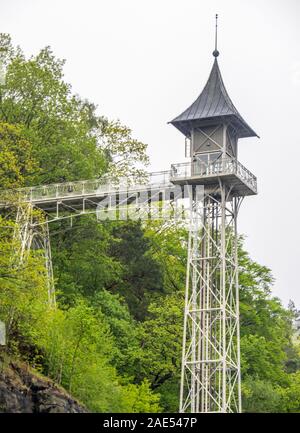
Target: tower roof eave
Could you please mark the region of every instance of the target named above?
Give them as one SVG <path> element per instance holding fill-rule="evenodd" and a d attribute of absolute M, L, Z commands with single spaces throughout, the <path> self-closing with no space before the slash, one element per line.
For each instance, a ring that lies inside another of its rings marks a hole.
<path fill-rule="evenodd" d="M 212 117 L 198 120 L 184 121 L 176 120 L 168 122 L 174 126 L 187 137 L 190 137 L 191 130 L 198 127 L 213 125 L 217 122 L 228 124 L 233 126 L 237 130 L 239 138 L 255 137 L 260 138 L 258 134 L 240 117 L 237 117 L 233 115 L 229 114 L 230 115 L 216 116 Z"/>

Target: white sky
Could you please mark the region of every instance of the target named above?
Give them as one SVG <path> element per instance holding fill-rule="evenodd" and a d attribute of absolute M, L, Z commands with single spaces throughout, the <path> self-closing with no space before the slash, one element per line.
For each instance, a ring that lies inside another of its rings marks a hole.
<path fill-rule="evenodd" d="M 15 44 L 19 44 L 27 54 L 36 54 L 40 48 L 50 45 L 58 57 L 67 59 L 65 70 L 66 81 L 71 83 L 75 92 L 97 104 L 101 114 L 121 121 L 131 127 L 135 136 L 148 144 L 152 171 L 168 169 L 171 163 L 184 161 L 184 140 L 182 134 L 166 122 L 184 110 L 198 96 L 206 81 L 213 62 L 214 14 L 219 12 L 219 63 L 227 91 L 243 117 L 262 138 L 239 140 L 239 160 L 258 177 L 259 196 L 244 199 L 239 221 L 239 231 L 247 236 L 246 247 L 255 260 L 271 268 L 276 279 L 273 292 L 286 303 L 292 297 L 300 308 L 300 231 L 298 226 L 300 219 L 299 187 L 300 169 L 300 24 L 300 0 L 62 0 L 0 0 L 0 31 L 10 33 Z"/>

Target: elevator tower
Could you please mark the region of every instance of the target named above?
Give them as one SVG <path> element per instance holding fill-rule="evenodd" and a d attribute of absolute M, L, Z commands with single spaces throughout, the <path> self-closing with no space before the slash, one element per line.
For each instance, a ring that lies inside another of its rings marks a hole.
<path fill-rule="evenodd" d="M 201 94 L 185 111 L 170 122 L 185 136 L 186 148 L 186 157 L 190 158 L 190 162 L 172 165 L 172 182 L 181 185 L 189 184 L 193 186 L 194 192 L 190 197 L 192 209 L 189 234 L 182 360 L 182 370 L 180 396 L 180 412 L 241 412 L 240 338 L 239 331 L 239 302 L 237 226 L 238 211 L 243 198 L 257 193 L 256 178 L 238 160 L 238 139 L 258 136 L 241 116 L 230 99 L 223 82 L 218 62 L 217 37 L 216 38 L 213 65 L 207 82 Z M 200 198 L 195 185 L 202 185 L 204 191 Z"/>

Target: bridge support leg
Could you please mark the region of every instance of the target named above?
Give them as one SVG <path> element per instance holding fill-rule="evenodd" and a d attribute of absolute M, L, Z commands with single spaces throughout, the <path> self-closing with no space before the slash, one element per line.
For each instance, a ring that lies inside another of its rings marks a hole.
<path fill-rule="evenodd" d="M 239 324 L 239 302 L 237 240 L 237 215 L 240 202 L 239 198 L 230 196 L 223 184 L 213 193 L 206 193 L 200 201 L 195 194 L 191 199 L 192 214 L 189 235 L 184 322 L 183 350 L 182 355 L 182 371 L 180 395 L 180 412 L 206 413 L 211 412 L 241 412 Z"/>
<path fill-rule="evenodd" d="M 41 222 L 37 222 L 35 217 L 33 208 L 31 204 L 22 204 L 17 208 L 16 226 L 14 236 L 18 239 L 20 247 L 17 252 L 17 256 L 19 261 L 19 265 L 26 262 L 30 249 L 41 250 L 45 261 L 45 267 L 47 274 L 47 284 L 49 305 L 55 308 L 56 302 L 52 262 L 49 229 L 47 219 L 45 219 Z"/>

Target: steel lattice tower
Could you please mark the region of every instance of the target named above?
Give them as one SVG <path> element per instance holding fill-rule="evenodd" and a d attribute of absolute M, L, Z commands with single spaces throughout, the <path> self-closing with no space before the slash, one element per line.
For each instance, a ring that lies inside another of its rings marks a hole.
<path fill-rule="evenodd" d="M 180 412 L 241 412 L 240 338 L 239 333 L 239 298 L 237 236 L 237 217 L 240 204 L 244 196 L 256 194 L 256 179 L 237 159 L 238 138 L 258 136 L 241 116 L 233 104 L 224 86 L 217 60 L 219 53 L 217 49 L 217 20 L 216 22 L 216 43 L 213 55 L 215 59 L 209 78 L 202 92 L 193 104 L 170 122 L 186 136 L 186 156 L 191 158 L 190 164 L 174 164 L 172 182 L 183 185 L 188 184 L 193 186 L 194 192 L 190 198 L 191 209 L 189 237 L 184 322 L 180 400 Z M 201 184 L 204 192 L 199 196 L 196 188 Z"/>
<path fill-rule="evenodd" d="M 180 404 L 180 412 L 241 412 L 240 384 L 239 327 L 238 272 L 236 224 L 240 198 L 231 196 L 226 186 L 221 184 L 216 190 L 205 193 L 204 198 L 193 197 L 191 205 L 193 209 L 191 219 L 189 235 L 185 313 Z"/>

